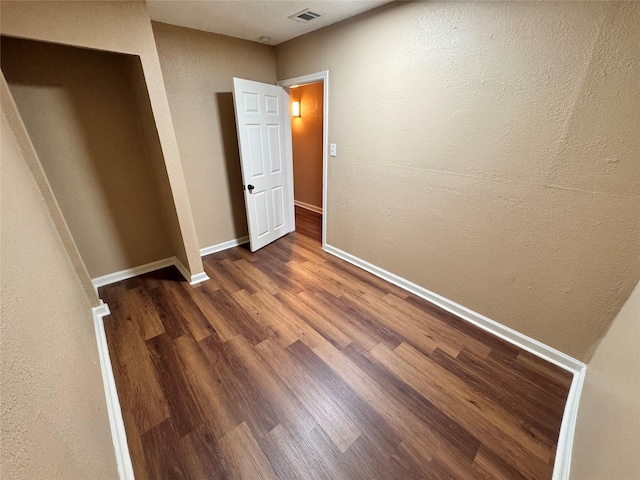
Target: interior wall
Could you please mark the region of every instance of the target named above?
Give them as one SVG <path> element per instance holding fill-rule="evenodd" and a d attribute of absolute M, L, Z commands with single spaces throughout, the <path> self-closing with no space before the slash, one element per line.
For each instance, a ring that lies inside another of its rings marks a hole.
<path fill-rule="evenodd" d="M 111 437 L 94 330 L 89 302 L 39 189 L 11 131 L 4 113 L 4 103 L 1 118 L 0 208 L 1 248 L 0 272 L 1 294 L 0 351 L 0 375 L 2 379 L 2 444 L 0 466 L 0 478 L 25 479 L 117 478 L 118 474 Z"/>
<path fill-rule="evenodd" d="M 173 204 L 175 219 L 170 211 L 164 212 L 166 222 L 175 221 L 178 225 L 170 225 L 168 229 L 175 255 L 193 275 L 203 272 L 195 228 L 165 89 L 150 21 L 144 1 L 93 1 L 81 2 L 55 1 L 3 2 L 0 20 L 0 33 L 9 36 L 135 55 L 139 56 L 164 162 L 168 187 L 158 188 L 159 192 L 170 192 L 171 198 L 162 199 L 161 205 Z"/>
<path fill-rule="evenodd" d="M 301 102 L 301 117 L 292 117 L 292 139 L 294 174 L 294 200 L 322 209 L 323 151 L 323 83 L 319 82 L 290 89 L 290 98 L 292 102 L 297 101 Z"/>
<path fill-rule="evenodd" d="M 329 142 L 338 144 L 338 157 L 329 159 L 327 242 L 577 358 L 587 361 L 596 343 L 640 278 L 640 136 L 638 130 L 640 59 L 640 4 L 632 2 L 398 2 L 279 45 L 276 49 L 278 79 L 285 79 L 324 70 L 331 72 L 329 127 Z"/>
<path fill-rule="evenodd" d="M 19 150 L 28 167 L 41 194 L 52 221 L 58 233 L 87 298 L 92 307 L 100 306 L 100 300 L 75 242 L 62 213 L 43 168 L 20 115 L 3 73 L 0 69 L 0 103 L 3 112 L 12 131 Z"/>
<path fill-rule="evenodd" d="M 92 278 L 145 264 L 172 256 L 172 249 L 162 216 L 143 136 L 136 113 L 135 102 L 125 56 L 116 54 L 4 37 L 2 41 L 2 68 L 24 122 L 83 259 Z"/>
<path fill-rule="evenodd" d="M 146 152 L 155 182 L 155 187 L 166 230 L 174 252 L 184 251 L 184 242 L 169 178 L 165 164 L 156 124 L 154 118 L 142 66 L 137 56 L 127 56 L 125 58 L 134 98 L 137 117 L 145 142 Z M 185 260 L 180 260 L 183 264 Z"/>
<path fill-rule="evenodd" d="M 640 298 L 640 284 L 638 284 L 598 346 L 589 364 L 579 406 L 572 458 L 571 477 L 580 480 L 609 478 L 622 479 L 640 478 L 640 405 Z"/>
<path fill-rule="evenodd" d="M 233 76 L 272 84 L 276 83 L 274 47 L 216 34 L 153 22 L 152 24 L 184 171 L 200 247 L 206 247 L 242 237 L 248 234 L 243 194 L 238 145 L 233 103 Z"/>

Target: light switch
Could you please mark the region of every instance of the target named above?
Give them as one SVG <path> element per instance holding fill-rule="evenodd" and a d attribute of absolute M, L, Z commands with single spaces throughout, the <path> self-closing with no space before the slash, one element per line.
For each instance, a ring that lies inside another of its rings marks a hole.
<path fill-rule="evenodd" d="M 337 153 L 336 154 L 337 149 L 336 144 L 330 144 L 330 156 L 335 157 L 336 157 Z"/>

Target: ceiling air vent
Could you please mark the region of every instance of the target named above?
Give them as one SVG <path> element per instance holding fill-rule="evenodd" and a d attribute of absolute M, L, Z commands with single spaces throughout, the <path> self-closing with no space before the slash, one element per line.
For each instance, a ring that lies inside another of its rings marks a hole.
<path fill-rule="evenodd" d="M 304 10 L 288 17 L 290 19 L 302 23 L 306 23 L 311 21 L 321 16 L 320 14 L 314 12 L 307 8 Z"/>

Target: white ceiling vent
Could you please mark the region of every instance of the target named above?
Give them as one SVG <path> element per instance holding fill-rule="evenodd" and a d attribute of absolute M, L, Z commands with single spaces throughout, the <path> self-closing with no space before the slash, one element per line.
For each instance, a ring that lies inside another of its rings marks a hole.
<path fill-rule="evenodd" d="M 304 10 L 288 17 L 290 19 L 302 23 L 307 23 L 321 16 L 320 14 L 314 12 L 307 8 Z"/>

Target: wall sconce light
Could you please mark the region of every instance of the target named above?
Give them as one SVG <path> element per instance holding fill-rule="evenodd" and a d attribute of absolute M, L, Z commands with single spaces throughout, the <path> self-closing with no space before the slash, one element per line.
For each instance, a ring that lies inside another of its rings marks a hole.
<path fill-rule="evenodd" d="M 300 111 L 300 102 L 298 101 L 293 101 L 292 104 L 291 109 L 293 118 L 294 117 L 299 117 L 301 116 Z"/>

